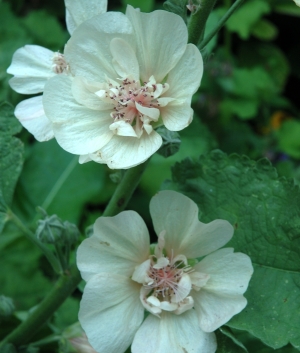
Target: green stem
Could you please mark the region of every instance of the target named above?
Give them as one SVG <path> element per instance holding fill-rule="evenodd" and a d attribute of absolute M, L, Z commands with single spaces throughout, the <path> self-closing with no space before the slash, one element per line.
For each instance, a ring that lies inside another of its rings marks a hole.
<path fill-rule="evenodd" d="M 1 345 L 7 343 L 11 343 L 17 346 L 24 344 L 30 340 L 36 333 L 40 328 L 53 314 L 57 309 L 72 293 L 77 286 L 81 279 L 80 273 L 75 265 L 70 270 L 68 274 L 62 275 L 57 282 L 50 292 L 41 303 L 33 312 L 26 321 L 22 322 L 18 327 L 1 342 Z"/>
<path fill-rule="evenodd" d="M 9 209 L 8 209 L 7 213 L 10 220 L 14 222 L 17 226 L 24 234 L 28 240 L 29 240 L 33 243 L 38 247 L 39 247 L 42 252 L 49 262 L 54 270 L 57 274 L 61 274 L 63 271 L 59 261 L 49 248 L 39 241 L 36 237 L 34 233 L 30 231 L 16 215 Z"/>
<path fill-rule="evenodd" d="M 40 328 L 53 314 L 75 289 L 81 280 L 80 274 L 76 267 L 73 265 L 69 274 L 62 274 L 54 287 L 33 313 L 10 334 L 1 342 L 1 345 L 7 343 L 12 343 L 17 346 L 22 345 L 29 341 Z M 146 167 L 148 162 L 142 164 L 128 170 L 127 170 L 105 210 L 102 216 L 113 216 L 124 209 L 137 186 Z M 22 230 L 28 234 L 27 228 L 21 224 Z M 36 244 L 40 247 L 43 244 Z M 29 238 L 31 239 L 32 233 Z"/>
<path fill-rule="evenodd" d="M 206 22 L 216 2 L 216 0 L 202 0 L 200 5 L 197 11 L 193 14 L 191 16 L 188 27 L 189 38 L 188 42 L 194 44 L 197 46 L 200 40 L 202 40 L 204 36 L 204 34 Z"/>
<path fill-rule="evenodd" d="M 149 160 L 146 161 L 146 162 L 128 170 L 127 170 L 118 186 L 117 187 L 114 193 L 103 214 L 103 216 L 113 216 L 117 214 L 123 210 L 126 206 L 138 184 L 145 169 L 147 165 Z"/>
<path fill-rule="evenodd" d="M 235 2 L 229 9 L 226 13 L 220 20 L 217 25 L 205 38 L 199 45 L 199 48 L 200 50 L 204 48 L 209 42 L 218 32 L 224 25 L 229 18 L 236 10 L 241 4 L 244 0 L 236 0 Z"/>

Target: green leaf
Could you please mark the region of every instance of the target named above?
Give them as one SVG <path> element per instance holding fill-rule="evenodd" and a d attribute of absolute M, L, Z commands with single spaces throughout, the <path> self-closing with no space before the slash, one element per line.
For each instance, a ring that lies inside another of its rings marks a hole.
<path fill-rule="evenodd" d="M 283 1 L 274 7 L 274 11 L 279 13 L 282 14 L 300 17 L 300 9 L 299 7 L 295 5 L 295 3 L 291 1 L 287 2 L 286 0 L 281 0 Z"/>
<path fill-rule="evenodd" d="M 250 33 L 259 39 L 266 41 L 270 41 L 274 40 L 277 36 L 278 34 L 278 30 L 276 26 L 269 21 L 264 19 L 260 19 L 252 29 Z"/>
<path fill-rule="evenodd" d="M 268 160 L 264 159 L 257 162 L 235 154 L 228 156 L 220 151 L 216 150 L 194 162 L 188 159 L 176 164 L 173 168 L 173 182 L 165 184 L 164 188 L 174 189 L 184 193 L 198 204 L 201 214 L 200 219 L 205 223 L 217 219 L 226 219 L 235 227 L 235 233 L 232 239 L 227 245 L 250 256 L 254 265 L 254 273 L 250 283 L 249 288 L 245 295 L 248 300 L 248 305 L 242 312 L 231 319 L 228 325 L 241 330 L 245 330 L 262 340 L 266 344 L 276 349 L 282 347 L 290 342 L 296 348 L 300 349 L 300 298 L 299 294 L 300 286 L 300 196 L 299 187 L 294 185 L 294 181 L 278 178 L 277 173 Z"/>
<path fill-rule="evenodd" d="M 186 4 L 187 6 L 187 1 L 185 0 L 166 0 L 163 5 L 166 11 L 172 12 L 178 15 L 183 18 L 184 21 L 187 22 L 187 9 Z"/>
<path fill-rule="evenodd" d="M 279 146 L 282 151 L 295 158 L 300 158 L 300 138 L 299 140 L 300 132 L 300 122 L 296 120 L 288 120 L 283 123 L 280 128 L 277 135 L 279 143 Z"/>
<path fill-rule="evenodd" d="M 264 0 L 253 0 L 245 3 L 234 13 L 226 23 L 226 26 L 229 31 L 238 33 L 242 39 L 248 39 L 250 36 L 252 30 L 260 18 L 264 15 L 270 12 L 270 5 Z"/>
<path fill-rule="evenodd" d="M 257 113 L 259 107 L 259 103 L 258 101 L 254 99 L 233 98 L 229 98 L 223 100 L 220 105 L 220 109 L 224 117 L 225 116 L 235 114 L 240 118 L 243 119 L 247 119 L 255 117 Z"/>
<path fill-rule="evenodd" d="M 60 218 L 78 224 L 79 218 L 86 203 L 90 202 L 97 201 L 97 195 L 101 194 L 105 178 L 104 167 L 98 163 L 90 162 L 82 165 L 78 163 L 78 156 L 71 155 L 62 149 L 54 139 L 50 141 L 41 143 L 35 143 L 32 149 L 30 156 L 26 161 L 24 165 L 24 169 L 17 188 L 17 195 L 18 199 L 14 206 L 23 207 L 18 210 L 23 213 L 23 217 L 28 219 L 33 218 L 36 212 L 36 207 L 39 206 L 47 210 L 47 214 L 57 214 Z"/>
<path fill-rule="evenodd" d="M 217 340 L 217 349 L 216 353 L 243 353 L 248 352 L 246 348 L 234 337 L 232 333 L 230 333 L 228 329 L 224 328 L 223 328 L 216 331 L 215 332 Z"/>
<path fill-rule="evenodd" d="M 11 205 L 16 183 L 22 170 L 23 158 L 23 145 L 20 140 L 12 136 L 14 134 L 20 131 L 21 127 L 19 123 L 13 114 L 13 107 L 6 103 L 0 104 L 0 234 L 8 218 L 6 214 L 7 210 L 7 205 Z"/>

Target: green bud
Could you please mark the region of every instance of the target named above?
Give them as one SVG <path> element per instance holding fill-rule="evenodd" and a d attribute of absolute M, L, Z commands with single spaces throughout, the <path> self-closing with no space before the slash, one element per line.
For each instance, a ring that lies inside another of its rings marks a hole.
<path fill-rule="evenodd" d="M 65 226 L 57 215 L 53 215 L 51 216 L 46 216 L 44 220 L 39 220 L 38 223 L 38 227 L 36 231 L 36 236 L 40 241 L 44 243 L 53 244 L 58 241 L 60 241 L 60 239 L 65 230 Z"/>
<path fill-rule="evenodd" d="M 79 230 L 78 229 L 75 224 L 73 224 L 67 221 L 63 222 L 65 229 L 63 237 L 64 242 L 70 244 L 68 245 L 72 245 L 74 244 L 78 241 L 80 234 Z"/>
<path fill-rule="evenodd" d="M 13 302 L 14 301 L 10 298 L 2 295 L 0 297 L 0 318 L 11 316 L 15 309 Z"/>
<path fill-rule="evenodd" d="M 161 136 L 163 140 L 162 147 L 161 145 L 160 149 L 156 152 L 166 158 L 173 155 L 178 152 L 181 142 L 179 134 L 176 132 L 170 131 L 163 126 L 161 126 L 156 129 L 156 130 Z"/>

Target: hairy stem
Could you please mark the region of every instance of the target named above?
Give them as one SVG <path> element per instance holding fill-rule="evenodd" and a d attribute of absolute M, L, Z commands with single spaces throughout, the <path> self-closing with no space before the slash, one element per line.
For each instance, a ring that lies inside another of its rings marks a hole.
<path fill-rule="evenodd" d="M 214 29 L 212 30 L 211 31 L 199 45 L 199 48 L 200 50 L 204 48 L 209 42 L 218 32 L 224 25 L 229 18 L 236 10 L 241 4 L 244 0 L 236 0 L 235 2 L 229 9 L 226 13 L 220 20 Z"/>
<path fill-rule="evenodd" d="M 191 15 L 191 16 L 188 27 L 189 38 L 188 42 L 194 44 L 197 46 L 200 40 L 202 40 L 204 36 L 205 27 L 207 19 L 213 8 L 216 2 L 216 0 L 202 0 L 197 11 Z"/>
<path fill-rule="evenodd" d="M 11 343 L 17 346 L 27 343 L 44 324 L 72 293 L 80 282 L 81 278 L 79 271 L 74 264 L 70 269 L 70 270 L 61 275 L 57 282 L 51 291 L 40 304 L 35 311 L 10 334 L 2 341 L 0 346 L 6 343 Z M 112 197 L 103 214 L 103 216 L 114 216 L 125 208 L 139 182 L 148 162 L 144 163 L 126 171 L 121 181 L 117 187 Z M 30 240 L 35 239 L 34 242 L 41 248 L 43 244 L 38 243 L 34 236 L 22 223 L 16 216 L 11 213 L 10 216 L 23 231 L 27 233 L 27 237 L 30 233 Z"/>

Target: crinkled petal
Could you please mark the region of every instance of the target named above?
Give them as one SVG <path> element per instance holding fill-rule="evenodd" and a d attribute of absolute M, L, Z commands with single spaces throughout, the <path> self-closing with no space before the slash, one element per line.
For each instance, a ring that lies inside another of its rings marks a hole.
<path fill-rule="evenodd" d="M 103 102 L 95 93 L 102 89 L 103 89 L 103 84 L 95 82 L 89 82 L 85 79 L 80 77 L 74 77 L 72 84 L 72 93 L 77 102 L 91 109 L 96 110 L 112 110 L 114 106 L 110 103 Z"/>
<path fill-rule="evenodd" d="M 42 92 L 47 81 L 51 77 L 55 75 L 54 71 L 52 69 L 54 52 L 37 45 L 26 45 L 15 52 L 12 59 L 12 63 L 7 70 L 8 73 L 13 75 L 16 77 L 11 78 L 9 82 L 12 89 L 21 94 L 34 94 Z"/>
<path fill-rule="evenodd" d="M 126 15 L 130 20 L 133 26 L 137 45 L 136 50 L 138 61 L 140 65 L 140 78 L 146 83 L 153 74 L 157 82 L 161 82 L 170 71 L 177 63 L 186 49 L 186 45 L 188 37 L 187 29 L 185 24 L 181 17 L 169 12 L 160 10 L 149 13 L 143 13 L 128 5 L 126 11 Z"/>
<path fill-rule="evenodd" d="M 43 103 L 45 112 L 47 116 L 52 122 L 55 136 L 59 144 L 68 152 L 80 155 L 92 153 L 98 150 L 106 144 L 112 138 L 113 134 L 108 128 L 112 121 L 110 115 L 110 111 L 104 111 L 92 110 L 78 103 L 73 97 L 71 88 L 72 80 L 70 77 L 63 75 L 57 75 L 47 82 L 43 98 Z"/>
<path fill-rule="evenodd" d="M 79 320 L 87 336 L 90 343 L 97 352 L 121 353 L 125 351 L 131 343 L 136 332 L 143 320 L 144 316 L 144 308 L 139 299 L 139 290 L 140 286 L 128 278 L 110 273 L 106 273 L 93 276 L 85 287 L 79 313 Z"/>
<path fill-rule="evenodd" d="M 110 12 L 98 15 L 89 20 L 85 21 L 78 30 L 74 31 L 72 36 L 65 48 L 65 56 L 71 68 L 71 73 L 75 76 L 80 76 L 84 77 L 89 81 L 105 82 L 107 77 L 116 79 L 117 75 L 112 64 L 113 57 L 110 50 L 110 44 L 112 40 L 117 37 L 126 41 L 135 49 L 134 42 L 134 38 L 132 34 L 132 26 L 129 20 L 124 14 L 116 12 Z"/>
<path fill-rule="evenodd" d="M 133 79 L 137 81 L 139 80 L 139 64 L 136 57 L 135 53 L 132 47 L 124 40 L 120 38 L 113 38 L 110 44 L 110 49 L 113 56 L 113 60 L 112 62 L 114 66 L 115 70 L 119 77 L 123 79 L 128 78 Z"/>
<path fill-rule="evenodd" d="M 149 315 L 138 330 L 134 338 L 131 349 L 132 353 L 194 353 L 215 353 L 217 345 L 214 333 L 205 333 L 199 328 L 197 318 L 195 311 L 191 309 L 180 315 L 173 315 L 175 314 L 165 312 L 161 314 L 161 319 L 153 315 Z"/>
<path fill-rule="evenodd" d="M 79 247 L 77 253 L 77 265 L 83 277 L 87 282 L 94 274 L 105 272 L 111 272 L 123 275 L 129 277 L 133 274 L 135 267 L 145 261 L 149 256 L 149 251 L 150 243 L 148 230 L 142 218 L 135 211 L 124 211 L 114 217 L 104 217 L 98 218 L 94 226 L 94 235 L 84 240 Z"/>
<path fill-rule="evenodd" d="M 114 135 L 110 142 L 101 149 L 100 154 L 100 158 L 106 162 L 109 168 L 114 169 L 127 169 L 135 166 L 145 161 L 153 154 L 158 150 L 162 143 L 162 139 L 160 135 L 153 130 L 149 135 L 145 133 L 139 138 Z"/>
<path fill-rule="evenodd" d="M 193 110 L 190 105 L 190 102 L 177 100 L 175 100 L 170 102 L 165 106 L 160 109 L 161 116 L 164 124 L 168 130 L 173 131 L 179 131 L 185 128 L 192 122 L 193 118 Z"/>
<path fill-rule="evenodd" d="M 198 292 L 193 292 L 193 297 L 195 301 L 195 307 L 198 317 L 200 326 L 204 331 L 209 332 L 213 331 L 231 319 L 231 317 L 242 311 L 248 302 L 242 295 L 247 289 L 253 270 L 250 258 L 246 255 L 241 253 L 233 253 L 233 249 L 229 248 L 225 248 L 217 251 L 204 258 L 200 263 L 195 266 L 195 270 L 208 273 L 210 277 L 205 286 Z"/>
<path fill-rule="evenodd" d="M 167 78 L 167 82 L 169 85 L 168 91 L 163 94 L 163 96 L 176 98 L 177 99 L 188 100 L 189 104 L 190 103 L 192 96 L 197 90 L 199 87 L 203 73 L 203 60 L 199 50 L 196 46 L 192 44 L 188 44 L 185 51 L 183 55 L 177 64 L 169 73 Z"/>
<path fill-rule="evenodd" d="M 137 137 L 136 133 L 134 129 L 131 124 L 123 120 L 119 120 L 121 121 L 117 121 L 111 124 L 109 128 L 112 131 L 116 134 L 120 136 L 128 136 Z"/>
<path fill-rule="evenodd" d="M 226 220 L 216 220 L 207 224 L 201 223 L 198 219 L 198 207 L 192 200 L 185 196 L 174 191 L 165 190 L 160 192 L 153 197 L 150 203 L 150 210 L 156 234 L 159 234 L 165 230 L 165 247 L 168 253 L 176 256 L 183 253 L 187 258 L 195 258 L 204 256 L 226 244 L 231 238 L 233 234 L 233 228 Z"/>
<path fill-rule="evenodd" d="M 98 14 L 105 13 L 107 9 L 107 0 L 65 0 L 66 12 L 66 23 L 68 31 L 71 35 L 78 26 L 83 22 L 93 17 Z"/>
<path fill-rule="evenodd" d="M 47 118 L 44 112 L 42 101 L 42 96 L 35 97 L 24 100 L 17 105 L 15 111 L 15 115 L 19 120 L 22 125 L 40 142 L 47 141 L 53 138 L 54 136 L 52 125 L 51 121 Z"/>

